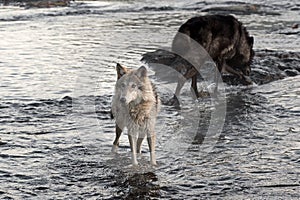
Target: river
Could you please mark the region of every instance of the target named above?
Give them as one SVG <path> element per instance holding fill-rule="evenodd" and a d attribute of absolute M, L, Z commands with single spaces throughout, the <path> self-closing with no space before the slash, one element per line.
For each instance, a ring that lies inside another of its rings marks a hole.
<path fill-rule="evenodd" d="M 156 127 L 157 137 L 157 167 L 150 167 L 147 143 L 143 144 L 142 155 L 138 158 L 140 165 L 136 169 L 130 166 L 130 150 L 126 134 L 121 137 L 119 153 L 115 155 L 110 152 L 114 136 L 114 121 L 110 119 L 110 107 L 116 79 L 115 64 L 118 62 L 130 67 L 140 67 L 142 54 L 161 48 L 170 48 L 172 40 L 181 24 L 191 17 L 210 13 L 221 12 L 218 8 L 226 6 L 234 7 L 245 6 L 243 2 L 219 0 L 213 1 L 132 0 L 127 1 L 73 1 L 69 7 L 32 9 L 16 6 L 0 6 L 0 146 L 0 199 L 299 199 L 300 181 L 300 75 L 293 76 L 263 84 L 255 84 L 249 87 L 241 86 L 226 86 L 225 115 L 225 123 L 220 126 L 220 133 L 203 144 L 196 139 L 199 134 L 207 131 L 213 122 L 214 111 L 217 107 L 208 99 L 195 101 L 188 95 L 188 87 L 182 91 L 184 97 L 181 110 L 163 104 Z M 300 22 L 300 4 L 297 0 L 287 1 L 266 0 L 268 1 L 247 1 L 257 7 L 258 11 L 247 13 L 237 10 L 232 12 L 248 29 L 249 33 L 255 37 L 254 51 L 266 49 L 281 52 L 300 52 L 299 29 L 291 28 Z M 162 82 L 154 80 L 163 98 L 169 98 L 176 84 L 166 85 Z"/>

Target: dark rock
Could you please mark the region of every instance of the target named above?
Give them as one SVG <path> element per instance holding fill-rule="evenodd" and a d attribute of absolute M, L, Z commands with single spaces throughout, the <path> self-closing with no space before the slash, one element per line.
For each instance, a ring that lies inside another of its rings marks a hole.
<path fill-rule="evenodd" d="M 206 12 L 222 14 L 235 14 L 248 15 L 252 14 L 269 15 L 280 15 L 280 13 L 272 11 L 262 10 L 259 5 L 249 4 L 242 4 L 240 5 L 221 6 L 220 6 L 205 8 L 200 11 L 205 12 Z"/>
<path fill-rule="evenodd" d="M 34 1 L 24 1 L 25 5 L 23 5 L 27 8 L 44 8 L 61 7 L 65 7 L 70 5 L 70 0 L 48 0 L 50 1 L 44 0 L 36 1 L 32 0 Z"/>
<path fill-rule="evenodd" d="M 285 72 L 287 76 L 296 76 L 300 74 L 299 71 L 298 71 L 294 69 L 287 69 L 283 71 Z"/>
<path fill-rule="evenodd" d="M 294 29 L 295 29 L 299 28 L 299 24 L 295 23 L 296 24 L 293 24 L 291 28 Z"/>

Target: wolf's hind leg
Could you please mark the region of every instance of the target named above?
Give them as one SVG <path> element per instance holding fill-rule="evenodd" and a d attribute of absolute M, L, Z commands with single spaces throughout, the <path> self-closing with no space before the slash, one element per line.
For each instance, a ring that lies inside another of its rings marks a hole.
<path fill-rule="evenodd" d="M 179 104 L 178 98 L 180 94 L 180 92 L 186 81 L 186 80 L 183 76 L 179 76 L 175 92 L 174 96 L 167 102 L 167 106 L 168 105 L 174 106 L 179 108 L 180 106 L 180 102 Z"/>
<path fill-rule="evenodd" d="M 151 165 L 157 165 L 156 161 L 155 150 L 156 137 L 155 133 L 150 134 L 152 135 L 148 135 L 147 139 L 150 152 L 150 159 Z"/>
<path fill-rule="evenodd" d="M 175 96 L 177 96 L 177 98 L 180 94 L 180 92 L 186 81 L 187 80 L 183 77 L 181 75 L 178 79 L 178 80 L 175 92 Z"/>
<path fill-rule="evenodd" d="M 137 158 L 137 138 L 133 136 L 129 133 L 128 136 L 129 141 L 131 149 L 132 158 L 132 162 L 133 166 L 137 166 L 138 165 Z"/>
<path fill-rule="evenodd" d="M 197 86 L 197 74 L 193 76 L 192 79 L 191 88 L 195 95 L 195 98 L 198 99 L 199 98 L 199 94 Z"/>
<path fill-rule="evenodd" d="M 112 150 L 112 152 L 116 153 L 119 145 L 119 139 L 121 135 L 122 131 L 122 130 L 116 123 L 116 137 L 113 143 Z"/>

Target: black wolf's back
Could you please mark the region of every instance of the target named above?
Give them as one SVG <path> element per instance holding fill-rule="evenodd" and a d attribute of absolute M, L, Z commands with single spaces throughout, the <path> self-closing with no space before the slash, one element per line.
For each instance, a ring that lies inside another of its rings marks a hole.
<path fill-rule="evenodd" d="M 220 70 L 223 60 L 228 60 L 230 64 L 239 65 L 235 68 L 243 68 L 244 66 L 249 64 L 252 59 L 254 53 L 252 49 L 253 45 L 253 38 L 249 36 L 249 35 L 245 27 L 234 17 L 230 15 L 208 15 L 206 16 L 200 16 L 191 18 L 180 27 L 173 41 L 172 46 L 172 51 L 181 55 L 182 55 L 190 51 L 190 38 L 196 41 L 203 46 L 218 66 Z M 185 34 L 189 36 L 188 38 L 182 37 L 181 38 L 181 34 Z"/>

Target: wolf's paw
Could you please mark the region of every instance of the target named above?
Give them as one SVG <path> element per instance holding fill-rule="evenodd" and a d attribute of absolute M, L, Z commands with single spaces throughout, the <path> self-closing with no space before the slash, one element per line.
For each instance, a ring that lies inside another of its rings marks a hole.
<path fill-rule="evenodd" d="M 155 161 L 151 161 L 151 165 L 155 167 L 156 165 L 157 167 L 157 162 Z"/>
<path fill-rule="evenodd" d="M 253 83 L 253 82 L 249 76 L 244 76 L 242 80 L 242 83 L 245 85 L 252 85 Z"/>
<path fill-rule="evenodd" d="M 138 167 L 138 162 L 136 161 L 132 161 L 132 167 Z"/>
<path fill-rule="evenodd" d="M 153 152 L 150 152 L 150 162 L 152 166 L 157 166 L 156 158 L 154 150 Z"/>
<path fill-rule="evenodd" d="M 111 151 L 113 153 L 117 153 L 118 149 L 118 146 L 117 145 L 113 145 Z"/>
<path fill-rule="evenodd" d="M 173 106 L 176 108 L 180 109 L 180 104 L 178 99 L 175 94 L 170 100 L 166 102 L 166 105 Z"/>

